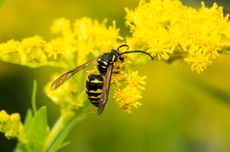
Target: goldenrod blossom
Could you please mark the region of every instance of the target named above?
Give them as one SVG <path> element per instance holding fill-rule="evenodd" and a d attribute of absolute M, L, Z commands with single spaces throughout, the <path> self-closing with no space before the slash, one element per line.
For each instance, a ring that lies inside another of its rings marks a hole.
<path fill-rule="evenodd" d="M 0 46 L 0 52 L 1 52 L 0 56 L 0 60 L 4 61 L 5 62 L 17 64 L 32 67 L 47 66 L 45 65 L 56 66 L 61 66 L 59 61 L 59 63 L 51 56 L 49 56 L 49 53 L 47 47 L 47 42 L 45 42 L 41 36 L 34 36 L 32 37 L 23 39 L 22 41 L 10 40 L 5 43 L 1 43 Z"/>
<path fill-rule="evenodd" d="M 112 25 L 106 28 L 106 19 L 101 23 L 95 20 L 85 17 L 76 21 L 72 26 L 70 21 L 64 18 L 60 18 L 54 21 L 51 27 L 52 33 L 57 34 L 57 37 L 48 41 L 44 40 L 41 36 L 35 36 L 23 39 L 22 41 L 10 40 L 4 43 L 0 43 L 0 60 L 5 62 L 17 64 L 32 67 L 46 66 L 65 67 L 73 66 L 74 65 L 69 65 L 70 61 L 77 65 L 81 64 L 87 61 L 88 55 L 94 55 L 91 57 L 95 57 L 104 52 L 108 51 L 113 47 L 118 45 L 117 40 L 122 39 L 119 35 L 119 30 L 116 26 L 114 21 Z"/>
<path fill-rule="evenodd" d="M 56 104 L 60 106 L 61 111 L 70 111 L 75 110 L 83 106 L 84 96 L 85 95 L 84 88 L 77 86 L 72 79 L 68 81 L 62 86 L 58 88 L 55 90 L 53 90 L 50 88 L 51 84 L 54 80 L 53 78 L 52 81 L 48 83 L 45 87 L 45 92 L 50 99 Z M 56 76 L 58 76 L 57 74 Z"/>
<path fill-rule="evenodd" d="M 141 103 L 136 100 L 138 100 L 143 97 L 140 95 L 140 91 L 138 89 L 131 86 L 127 86 L 127 87 L 121 89 L 117 89 L 115 92 L 114 96 L 116 100 L 117 104 L 118 102 L 119 107 L 125 110 L 125 112 L 130 113 L 132 112 L 134 108 L 136 108 L 141 105 L 142 105 Z"/>
<path fill-rule="evenodd" d="M 180 0 L 151 0 L 149 3 L 142 0 L 139 5 L 135 10 L 126 9 L 127 14 L 126 17 L 126 23 L 130 28 L 132 35 L 133 36 L 127 39 L 128 43 L 134 48 L 145 49 L 153 55 L 157 60 L 172 60 L 180 58 L 185 59 L 186 62 L 192 65 L 192 70 L 198 72 L 198 73 L 202 71 L 219 55 L 219 52 L 225 48 L 230 46 L 230 28 L 229 15 L 224 16 L 223 12 L 223 8 L 214 3 L 210 9 L 206 7 L 202 1 L 201 8 L 197 9 L 183 5 Z"/>
<path fill-rule="evenodd" d="M 131 74 L 126 74 L 127 76 L 126 75 L 126 80 L 128 84 L 129 85 L 138 88 L 136 89 L 140 89 L 143 90 L 144 88 L 143 86 L 145 85 L 145 81 L 144 81 L 146 78 L 146 76 L 139 76 L 137 71 L 133 72 L 129 73 Z"/>
<path fill-rule="evenodd" d="M 22 141 L 24 137 L 24 131 L 22 123 L 20 119 L 20 115 L 18 113 L 14 113 L 10 115 L 5 112 L 7 111 L 1 110 L 0 113 L 0 132 L 3 132 L 8 139 L 13 138 L 17 138 Z"/>
<path fill-rule="evenodd" d="M 126 73 L 124 77 L 125 78 L 125 86 L 120 86 L 119 82 L 116 91 L 115 89 L 114 97 L 120 108 L 124 109 L 126 111 L 124 112 L 130 113 L 137 107 L 142 105 L 138 100 L 142 98 L 141 93 L 144 88 L 145 83 L 144 80 L 147 77 L 143 76 L 144 77 L 138 76 L 138 72 L 133 72 L 129 73 Z"/>
<path fill-rule="evenodd" d="M 203 50 L 206 48 L 196 48 L 195 50 L 191 49 L 189 50 L 193 50 L 189 52 L 191 52 L 190 56 L 186 57 L 185 60 L 187 62 L 191 64 L 192 65 L 191 67 L 192 71 L 197 71 L 199 73 L 203 71 L 207 66 L 207 65 L 211 64 L 211 56 L 208 52 L 208 50 Z"/>

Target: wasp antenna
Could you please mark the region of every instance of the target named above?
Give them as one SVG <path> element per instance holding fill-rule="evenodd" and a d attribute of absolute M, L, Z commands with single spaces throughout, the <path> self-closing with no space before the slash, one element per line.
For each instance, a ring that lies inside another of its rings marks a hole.
<path fill-rule="evenodd" d="M 129 47 L 127 44 L 124 44 L 120 45 L 117 49 L 118 52 L 120 48 L 125 47 L 126 47 L 128 51 Z"/>
<path fill-rule="evenodd" d="M 152 55 L 151 54 L 144 51 L 138 50 L 130 50 L 132 51 L 128 51 L 120 53 L 120 55 L 124 54 L 133 53 L 143 53 L 149 56 L 151 59 L 152 61 L 154 59 Z"/>

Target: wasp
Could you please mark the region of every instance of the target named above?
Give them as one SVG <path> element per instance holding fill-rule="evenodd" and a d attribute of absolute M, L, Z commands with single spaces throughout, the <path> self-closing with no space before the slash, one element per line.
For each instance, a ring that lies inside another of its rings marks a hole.
<path fill-rule="evenodd" d="M 148 55 L 153 61 L 153 57 L 148 53 L 144 51 L 138 50 L 131 50 L 120 53 L 119 50 L 123 47 L 127 47 L 127 51 L 130 47 L 126 44 L 122 44 L 124 45 L 120 45 L 117 49 L 111 49 L 110 53 L 105 53 L 100 56 L 89 61 L 67 72 L 63 74 L 54 81 L 51 86 L 52 89 L 55 89 L 59 87 L 70 78 L 81 70 L 87 67 L 97 61 L 97 67 L 99 74 L 90 74 L 88 75 L 88 79 L 86 82 L 86 92 L 90 101 L 94 106 L 98 107 L 98 115 L 102 113 L 103 112 L 105 107 L 108 100 L 110 85 L 111 84 L 112 72 L 114 67 L 114 63 L 124 61 L 124 57 L 123 56 L 124 54 L 135 53 L 142 53 Z"/>

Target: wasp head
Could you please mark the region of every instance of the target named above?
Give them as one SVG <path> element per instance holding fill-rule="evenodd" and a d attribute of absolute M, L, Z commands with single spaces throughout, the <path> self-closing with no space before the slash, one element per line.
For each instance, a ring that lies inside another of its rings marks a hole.
<path fill-rule="evenodd" d="M 124 59 L 122 56 L 117 50 L 113 49 L 111 50 L 113 51 L 111 51 L 114 56 L 113 62 L 114 61 L 115 62 L 119 61 L 123 61 Z"/>

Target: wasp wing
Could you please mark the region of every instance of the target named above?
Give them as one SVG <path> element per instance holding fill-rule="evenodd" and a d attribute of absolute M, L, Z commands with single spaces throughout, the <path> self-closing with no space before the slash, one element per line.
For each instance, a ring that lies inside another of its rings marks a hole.
<path fill-rule="evenodd" d="M 57 89 L 59 87 L 65 82 L 69 79 L 75 74 L 81 70 L 81 69 L 85 68 L 97 60 L 97 58 L 93 59 L 73 69 L 65 73 L 59 77 L 52 83 L 51 88 L 53 89 Z"/>
<path fill-rule="evenodd" d="M 105 75 L 104 82 L 102 89 L 102 92 L 101 97 L 99 101 L 98 111 L 98 115 L 100 115 L 104 110 L 106 104 L 108 100 L 109 91 L 110 87 L 112 74 L 113 67 L 112 63 L 110 66 L 109 64 L 107 71 Z"/>

